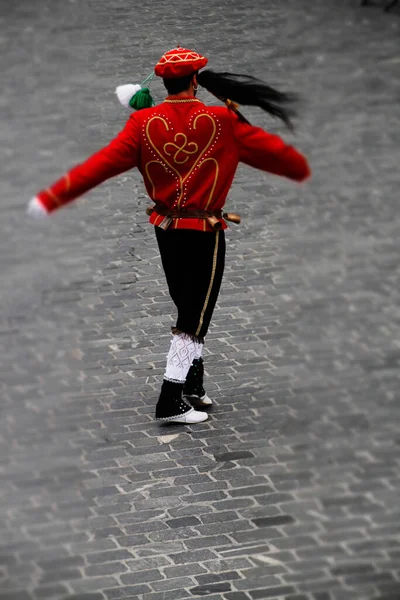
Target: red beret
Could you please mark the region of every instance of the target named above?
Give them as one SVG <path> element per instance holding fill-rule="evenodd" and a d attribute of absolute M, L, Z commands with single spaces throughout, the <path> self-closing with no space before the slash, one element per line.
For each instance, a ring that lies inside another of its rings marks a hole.
<path fill-rule="evenodd" d="M 163 78 L 179 78 L 194 72 L 204 67 L 207 63 L 208 59 L 194 51 L 178 47 L 167 52 L 162 56 L 155 67 L 155 74 Z"/>

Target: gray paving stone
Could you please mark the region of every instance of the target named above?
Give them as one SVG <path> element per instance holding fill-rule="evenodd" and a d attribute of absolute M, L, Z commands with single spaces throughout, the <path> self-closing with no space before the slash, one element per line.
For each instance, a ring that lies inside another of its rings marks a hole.
<path fill-rule="evenodd" d="M 137 571 L 134 573 L 123 575 L 121 575 L 120 579 L 122 583 L 127 585 L 143 583 L 150 583 L 164 578 L 160 571 L 156 569 L 148 569 L 150 570 Z"/>
<path fill-rule="evenodd" d="M 52 570 L 44 574 L 40 579 L 40 585 L 45 585 L 50 583 L 54 583 L 60 581 L 67 581 L 74 580 L 82 578 L 82 573 L 79 569 L 75 568 L 63 569 L 60 568 L 59 570 Z"/>
<path fill-rule="evenodd" d="M 228 583 L 218 583 L 214 584 L 209 584 L 201 586 L 196 586 L 190 590 L 193 596 L 207 596 L 215 592 L 220 593 L 232 590 L 231 589 L 231 585 Z"/>
<path fill-rule="evenodd" d="M 80 593 L 78 594 L 69 594 L 65 596 L 63 600 L 103 600 L 104 597 L 102 593 Z"/>
<path fill-rule="evenodd" d="M 85 559 L 89 564 L 97 565 L 98 564 L 114 561 L 130 559 L 132 558 L 132 554 L 127 550 L 117 549 L 109 551 L 102 552 L 98 552 L 91 554 L 86 554 Z"/>
<path fill-rule="evenodd" d="M 109 600 L 131 599 L 145 594 L 150 591 L 149 586 L 144 584 L 138 584 L 140 585 L 124 586 L 118 585 L 118 587 L 103 590 L 105 597 Z"/>
<path fill-rule="evenodd" d="M 173 528 L 188 527 L 198 525 L 202 522 L 197 518 L 195 517 L 182 517 L 184 518 L 172 519 L 166 522 L 169 527 Z"/>
<path fill-rule="evenodd" d="M 188 539 L 184 541 L 184 545 L 190 550 L 204 548 L 212 548 L 218 546 L 225 545 L 229 545 L 233 542 L 225 535 L 215 535 L 213 536 L 205 536 L 200 538 Z"/>
<path fill-rule="evenodd" d="M 287 586 L 281 586 L 279 587 L 269 588 L 250 591 L 250 597 L 255 600 L 265 598 L 276 598 L 284 596 L 290 594 L 294 591 L 293 587 Z"/>
<path fill-rule="evenodd" d="M 93 565 L 89 567 L 85 568 L 84 572 L 85 576 L 89 577 L 96 576 L 123 573 L 127 571 L 128 567 L 120 561 L 116 561 L 111 563 L 103 563 L 100 565 Z"/>
<path fill-rule="evenodd" d="M 41 598 L 45 599 L 50 598 L 60 598 L 64 597 L 68 594 L 68 590 L 66 586 L 59 584 L 52 585 L 40 586 L 35 589 L 34 598 L 39 600 Z"/>
<path fill-rule="evenodd" d="M 269 517 L 252 519 L 252 521 L 256 526 L 260 528 L 267 527 L 271 527 L 285 525 L 289 524 L 294 522 L 294 518 L 289 515 L 278 515 L 274 517 Z"/>
<path fill-rule="evenodd" d="M 192 550 L 174 554 L 176 553 L 171 554 L 171 558 L 175 564 L 181 565 L 184 564 L 188 564 L 206 561 L 212 559 L 216 557 L 215 553 L 209 549 L 202 549 L 200 550 Z"/>
<path fill-rule="evenodd" d="M 111 587 L 115 586 L 118 582 L 117 578 L 110 576 L 98 577 L 87 578 L 77 581 L 69 581 L 69 586 L 73 591 L 77 593 L 82 594 L 93 592 L 97 593 L 98 590 L 102 590 Z"/>
<path fill-rule="evenodd" d="M 158 592 L 153 592 L 150 594 L 143 594 L 143 600 L 178 600 L 182 598 L 188 598 L 188 592 L 183 589 L 179 590 L 173 590 Z"/>
<path fill-rule="evenodd" d="M 0 594 L 0 598 L 4 599 L 5 600 L 30 600 L 31 596 L 25 591 L 18 591 L 12 592 L 14 591 L 7 591 L 9 592 L 2 593 Z"/>

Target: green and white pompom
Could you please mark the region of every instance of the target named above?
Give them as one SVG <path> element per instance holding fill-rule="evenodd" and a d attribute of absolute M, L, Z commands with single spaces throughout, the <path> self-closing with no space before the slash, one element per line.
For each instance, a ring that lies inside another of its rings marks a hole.
<path fill-rule="evenodd" d="M 127 84 L 119 86 L 116 89 L 117 96 L 121 104 L 127 108 L 129 107 L 137 110 L 154 106 L 154 101 L 151 95 L 148 87 L 143 87 L 145 83 L 152 79 L 153 75 L 152 74 L 144 80 L 141 85 L 137 84 Z"/>
<path fill-rule="evenodd" d="M 140 84 L 126 84 L 125 85 L 121 85 L 117 87 L 115 91 L 118 98 L 121 104 L 127 108 L 130 106 L 130 102 L 137 93 L 142 89 Z"/>

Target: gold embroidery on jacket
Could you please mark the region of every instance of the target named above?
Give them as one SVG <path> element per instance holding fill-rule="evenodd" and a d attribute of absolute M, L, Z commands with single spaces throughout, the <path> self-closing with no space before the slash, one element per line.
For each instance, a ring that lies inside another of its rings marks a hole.
<path fill-rule="evenodd" d="M 62 203 L 62 202 L 49 187 L 47 190 L 45 190 L 49 195 L 53 201 L 54 201 L 56 206 L 60 206 Z"/>
<path fill-rule="evenodd" d="M 206 113 L 201 113 L 194 119 L 192 129 L 196 130 L 200 119 L 205 117 L 211 121 L 212 125 L 212 130 L 209 138 L 203 149 L 199 153 L 199 145 L 195 142 L 188 142 L 187 136 L 182 132 L 176 133 L 172 141 L 165 142 L 162 151 L 158 148 L 151 136 L 150 129 L 151 123 L 156 120 L 162 121 L 167 133 L 170 129 L 167 120 L 157 114 L 146 123 L 145 136 L 154 151 L 161 160 L 152 160 L 145 164 L 145 171 L 149 181 L 152 185 L 153 197 L 155 193 L 155 185 L 149 173 L 149 168 L 151 164 L 161 164 L 167 172 L 169 171 L 177 176 L 179 187 L 176 202 L 177 207 L 180 209 L 184 194 L 184 185 L 195 169 L 200 168 L 202 164 L 208 161 L 213 161 L 216 165 L 215 179 L 207 202 L 207 208 L 210 204 L 216 187 L 219 171 L 218 162 L 213 158 L 203 159 L 216 137 L 217 126 L 214 118 Z M 198 151 L 198 155 L 190 168 L 184 176 L 180 172 L 176 166 L 185 164 L 189 160 L 189 156 L 194 156 Z M 170 148 L 176 150 L 170 162 L 172 152 L 169 152 Z M 187 156 L 180 157 L 182 153 Z M 177 143 L 180 138 L 182 143 Z"/>
<path fill-rule="evenodd" d="M 157 164 L 161 165 L 167 172 L 167 169 L 165 165 L 160 161 L 156 160 L 153 160 L 146 163 L 145 168 L 146 175 L 152 187 L 152 195 L 155 200 L 155 185 L 151 177 L 149 170 L 150 165 L 153 164 Z"/>
<path fill-rule="evenodd" d="M 206 162 L 213 162 L 215 165 L 215 172 L 213 184 L 211 189 L 205 209 L 205 210 L 209 210 L 208 209 L 212 200 L 215 189 L 217 183 L 219 172 L 219 166 L 217 160 L 213 158 L 210 157 L 205 159 L 202 162 L 199 166 L 200 169 Z"/>
<path fill-rule="evenodd" d="M 171 156 L 167 149 L 170 145 L 175 151 L 175 155 L 174 153 L 173 159 L 176 164 L 182 164 L 186 163 L 190 156 L 198 152 L 198 145 L 194 142 L 188 142 L 187 137 L 184 133 L 177 133 L 174 138 L 174 142 L 168 142 L 164 144 L 163 150 L 167 156 Z M 178 156 L 181 152 L 186 155 L 182 160 L 178 160 Z M 183 143 L 179 146 L 177 142 L 179 137 L 183 138 Z M 193 147 L 193 150 L 189 150 L 189 147 Z"/>
<path fill-rule="evenodd" d="M 168 99 L 168 98 L 164 100 L 164 102 L 169 103 L 180 103 L 197 102 L 202 103 L 201 101 L 195 98 L 191 98 L 175 99 Z"/>

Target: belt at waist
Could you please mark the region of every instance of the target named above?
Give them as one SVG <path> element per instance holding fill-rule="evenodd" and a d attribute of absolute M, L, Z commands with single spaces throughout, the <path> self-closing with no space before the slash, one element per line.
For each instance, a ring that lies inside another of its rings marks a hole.
<path fill-rule="evenodd" d="M 171 209 L 156 203 L 154 207 L 147 207 L 146 212 L 149 216 L 154 212 L 161 216 L 171 219 L 182 218 L 198 218 L 207 220 L 210 225 L 217 230 L 222 228 L 219 219 L 224 219 L 238 224 L 242 221 L 240 215 L 233 213 L 223 212 L 221 209 L 210 211 L 199 209 L 192 210 L 188 209 Z"/>

